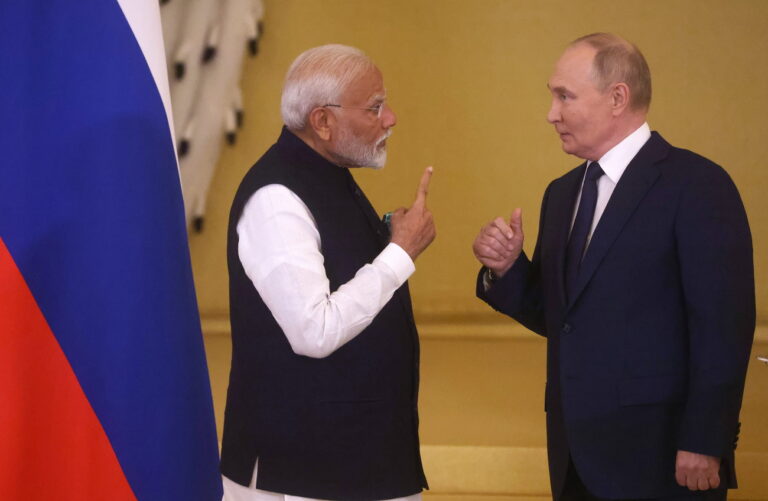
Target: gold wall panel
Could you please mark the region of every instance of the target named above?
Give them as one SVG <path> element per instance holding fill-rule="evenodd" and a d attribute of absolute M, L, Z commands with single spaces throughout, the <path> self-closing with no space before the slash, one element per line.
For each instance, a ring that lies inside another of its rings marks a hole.
<path fill-rule="evenodd" d="M 548 182 L 579 163 L 561 151 L 558 138 L 544 118 L 550 102 L 546 82 L 555 60 L 569 40 L 593 31 L 611 31 L 627 37 L 642 49 L 652 69 L 654 94 L 648 123 L 673 144 L 701 153 L 727 168 L 742 193 L 752 226 L 757 277 L 768 273 L 768 125 L 768 2 L 761 0 L 724 2 L 711 0 L 574 1 L 454 0 L 267 0 L 260 55 L 246 62 L 242 84 L 245 97 L 245 124 L 234 147 L 225 146 L 211 189 L 204 233 L 191 235 L 191 247 L 200 308 L 203 316 L 227 314 L 228 298 L 225 249 L 227 216 L 231 200 L 242 175 L 277 138 L 281 126 L 279 103 L 283 76 L 293 58 L 309 47 L 334 42 L 363 48 L 380 66 L 398 122 L 389 144 L 389 163 L 383 171 L 360 170 L 355 175 L 380 213 L 410 203 L 424 165 L 436 166 L 428 202 L 435 215 L 438 231 L 436 242 L 417 260 L 417 271 L 411 282 L 418 319 L 483 319 L 494 315 L 473 296 L 477 266 L 470 245 L 481 224 L 495 215 L 508 215 L 516 205 L 523 208 L 526 248 L 530 253 L 535 241 L 541 197 Z M 763 322 L 768 321 L 768 284 L 757 278 L 758 313 Z"/>

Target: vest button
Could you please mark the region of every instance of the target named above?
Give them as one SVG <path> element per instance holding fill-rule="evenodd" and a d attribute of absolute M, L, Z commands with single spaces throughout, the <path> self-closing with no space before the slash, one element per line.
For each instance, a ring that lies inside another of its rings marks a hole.
<path fill-rule="evenodd" d="M 566 323 L 564 323 L 561 330 L 562 334 L 566 334 L 570 333 L 572 328 L 570 324 Z"/>

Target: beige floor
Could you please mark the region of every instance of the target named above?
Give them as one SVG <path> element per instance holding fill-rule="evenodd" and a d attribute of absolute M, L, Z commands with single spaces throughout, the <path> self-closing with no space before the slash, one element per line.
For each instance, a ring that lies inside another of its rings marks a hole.
<path fill-rule="evenodd" d="M 422 338 L 421 393 L 420 397 L 421 437 L 425 466 L 432 489 L 425 497 L 425 501 L 528 501 L 548 499 L 543 402 L 545 345 L 543 340 L 509 324 L 492 326 L 467 324 L 458 327 L 435 325 L 420 326 Z M 741 488 L 730 495 L 731 499 L 768 500 L 768 366 L 755 361 L 750 367 L 742 414 L 742 433 L 737 456 Z M 205 338 L 219 432 L 222 422 L 231 346 L 224 322 L 204 322 Z M 768 354 L 768 339 L 756 343 L 754 354 Z"/>

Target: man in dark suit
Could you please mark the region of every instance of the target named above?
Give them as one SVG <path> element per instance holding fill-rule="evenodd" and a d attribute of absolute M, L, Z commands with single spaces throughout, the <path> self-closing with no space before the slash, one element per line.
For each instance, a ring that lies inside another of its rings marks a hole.
<path fill-rule="evenodd" d="M 532 259 L 522 252 L 523 236 L 521 210 L 516 208 L 508 222 L 499 217 L 482 228 L 472 247 L 482 266 L 476 291 L 481 299 L 547 338 L 548 362 L 545 399 L 551 484 L 554 499 L 726 499 L 727 488 L 735 488 L 734 453 L 744 381 L 754 331 L 755 313 L 751 238 L 746 215 L 736 187 L 723 169 L 697 154 L 671 146 L 645 123 L 651 96 L 650 70 L 638 48 L 615 35 L 600 33 L 581 37 L 566 48 L 548 83 L 553 102 L 547 117 L 561 138 L 563 150 L 587 161 L 549 184 L 543 198 L 538 237 Z"/>

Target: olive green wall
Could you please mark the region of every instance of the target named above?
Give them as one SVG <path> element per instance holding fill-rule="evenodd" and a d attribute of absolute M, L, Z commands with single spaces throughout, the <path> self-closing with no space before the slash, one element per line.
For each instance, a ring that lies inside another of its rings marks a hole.
<path fill-rule="evenodd" d="M 205 232 L 191 235 L 191 246 L 200 310 L 205 318 L 223 317 L 228 310 L 225 240 L 228 207 L 243 173 L 276 139 L 280 128 L 279 101 L 283 76 L 292 59 L 309 47 L 333 42 L 357 46 L 367 52 L 383 70 L 390 103 L 399 119 L 389 144 L 389 163 L 383 171 L 360 170 L 355 175 L 380 213 L 411 202 L 423 166 L 436 166 L 428 202 L 435 216 L 438 232 L 436 242 L 417 260 L 417 271 L 411 282 L 418 319 L 479 319 L 495 316 L 473 296 L 477 266 L 470 247 L 479 226 L 495 215 L 508 215 L 515 206 L 522 206 L 529 253 L 535 241 L 541 197 L 548 182 L 579 162 L 561 151 L 558 138 L 544 118 L 550 103 L 546 83 L 554 62 L 570 39 L 595 31 L 611 31 L 624 36 L 642 48 L 652 70 L 654 90 L 649 123 L 674 145 L 692 149 L 725 166 L 739 187 L 750 218 L 754 241 L 759 317 L 768 323 L 768 287 L 764 280 L 768 250 L 768 119 L 768 0 L 656 0 L 524 1 L 504 0 L 267 0 L 260 55 L 246 61 L 243 84 L 246 107 L 245 124 L 236 147 L 225 147 L 211 190 Z"/>

